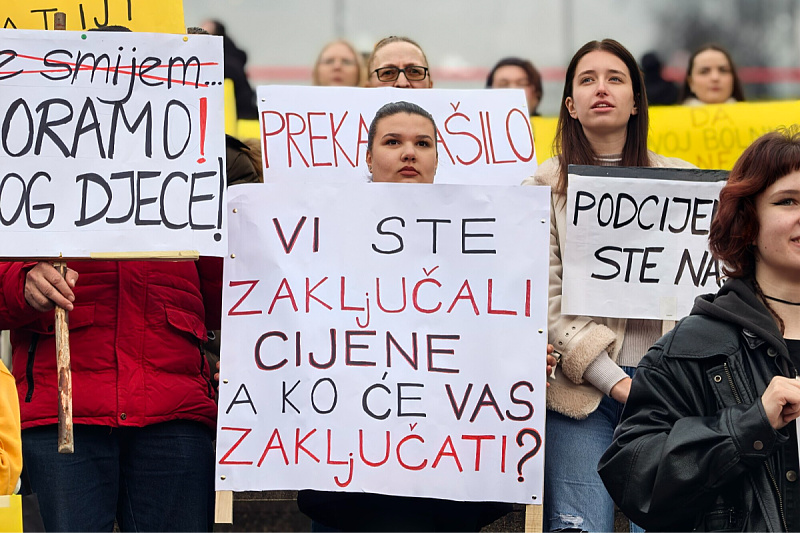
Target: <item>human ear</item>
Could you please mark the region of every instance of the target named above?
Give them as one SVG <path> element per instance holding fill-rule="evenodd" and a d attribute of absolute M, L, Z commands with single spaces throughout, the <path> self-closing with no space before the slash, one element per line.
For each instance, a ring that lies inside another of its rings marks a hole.
<path fill-rule="evenodd" d="M 370 174 L 372 171 L 372 154 L 370 149 L 366 153 L 366 163 L 368 167 Z"/>
<path fill-rule="evenodd" d="M 574 105 L 574 101 L 572 97 L 568 96 L 565 100 L 564 104 L 567 109 L 569 114 L 572 118 L 577 119 L 577 112 Z"/>

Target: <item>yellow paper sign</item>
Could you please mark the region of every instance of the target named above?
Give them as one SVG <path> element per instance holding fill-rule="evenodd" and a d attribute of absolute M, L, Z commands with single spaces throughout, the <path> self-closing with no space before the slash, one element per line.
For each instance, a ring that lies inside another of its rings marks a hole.
<path fill-rule="evenodd" d="M 0 497 L 0 531 L 9 532 L 23 532 L 22 528 L 23 524 L 22 519 L 21 496 L 17 495 L 4 495 Z"/>
<path fill-rule="evenodd" d="M 66 29 L 78 31 L 109 25 L 121 25 L 138 32 L 175 33 L 185 33 L 185 25 L 182 0 L 3 0 L 0 4 L 0 27 L 6 28 L 52 30 L 54 25 L 54 14 L 59 11 L 66 13 Z"/>
<path fill-rule="evenodd" d="M 670 107 L 650 107 L 650 118 L 649 149 L 664 156 L 681 158 L 704 169 L 721 169 L 730 170 L 743 151 L 759 136 L 782 127 L 787 127 L 800 121 L 800 101 L 785 102 L 720 104 L 697 107 L 672 106 Z M 552 142 L 555 136 L 557 119 L 536 117 L 532 119 L 537 156 L 539 163 L 552 156 Z"/>

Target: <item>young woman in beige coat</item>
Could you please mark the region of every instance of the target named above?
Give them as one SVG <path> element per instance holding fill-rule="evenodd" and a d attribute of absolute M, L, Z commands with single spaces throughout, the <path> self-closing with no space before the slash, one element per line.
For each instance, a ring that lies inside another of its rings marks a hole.
<path fill-rule="evenodd" d="M 545 530 L 577 528 L 588 531 L 614 531 L 613 503 L 596 472 L 598 460 L 609 445 L 630 388 L 631 378 L 639 359 L 662 333 L 661 321 L 561 315 L 562 245 L 565 239 L 567 168 L 569 164 L 612 166 L 691 167 L 689 163 L 660 156 L 647 150 L 648 108 L 642 76 L 631 53 L 614 39 L 588 42 L 575 55 L 568 66 L 556 140 L 556 156 L 541 165 L 535 176 L 523 184 L 549 185 L 552 189 L 549 300 L 549 338 L 560 360 L 547 393 L 544 522 Z"/>

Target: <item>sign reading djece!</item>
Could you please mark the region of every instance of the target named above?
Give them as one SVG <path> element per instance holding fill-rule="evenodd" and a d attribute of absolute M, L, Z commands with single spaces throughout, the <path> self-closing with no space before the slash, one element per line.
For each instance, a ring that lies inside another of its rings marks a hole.
<path fill-rule="evenodd" d="M 0 225 L 4 257 L 88 257 L 95 253 L 196 250 L 205 255 L 225 254 L 224 207 L 225 175 L 222 100 L 222 40 L 214 37 L 131 33 L 0 30 L 4 48 L 0 53 Z"/>
<path fill-rule="evenodd" d="M 217 450 L 217 490 L 314 489 L 432 497 L 469 501 L 541 502 L 544 417 L 548 219 L 549 188 L 395 184 L 266 184 L 232 187 L 230 203 L 230 255 L 226 258 L 223 303 L 222 375 Z"/>

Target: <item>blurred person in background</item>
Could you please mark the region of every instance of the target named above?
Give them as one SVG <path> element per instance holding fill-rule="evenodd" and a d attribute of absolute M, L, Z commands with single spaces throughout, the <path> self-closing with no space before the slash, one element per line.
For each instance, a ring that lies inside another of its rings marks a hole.
<path fill-rule="evenodd" d="M 542 78 L 539 72 L 530 61 L 514 57 L 509 57 L 501 60 L 491 69 L 486 82 L 486 88 L 520 88 L 524 89 L 530 116 L 538 116 L 537 108 L 543 95 Z"/>
<path fill-rule="evenodd" d="M 321 51 L 316 61 L 312 74 L 312 83 L 316 86 L 339 86 L 362 87 L 366 79 L 366 68 L 360 55 L 350 43 L 344 40 L 336 40 L 326 45 Z"/>
<path fill-rule="evenodd" d="M 663 64 L 655 52 L 648 52 L 641 57 L 641 66 L 644 76 L 647 97 L 649 105 L 673 105 L 677 103 L 679 99 L 679 89 L 675 84 L 664 79 L 662 73 Z"/>
<path fill-rule="evenodd" d="M 720 46 L 715 44 L 707 44 L 696 50 L 690 58 L 682 91 L 682 105 L 697 106 L 707 104 L 734 103 L 745 100 L 743 89 L 734 63 L 728 52 Z"/>
<path fill-rule="evenodd" d="M 237 47 L 231 38 L 227 35 L 225 26 L 219 20 L 205 20 L 200 27 L 213 35 L 221 36 L 223 40 L 224 66 L 224 77 L 233 80 L 237 115 L 239 119 L 258 119 L 258 113 L 256 95 L 247 78 L 245 67 L 247 60 L 246 52 Z"/>
<path fill-rule="evenodd" d="M 547 185 L 551 187 L 549 310 L 548 336 L 559 361 L 547 392 L 543 524 L 544 530 L 614 531 L 614 505 L 597 472 L 597 462 L 610 444 L 630 388 L 631 378 L 642 355 L 661 335 L 662 321 L 561 315 L 563 254 L 566 230 L 566 197 L 568 182 L 568 164 L 605 166 L 692 167 L 687 162 L 658 155 L 647 150 L 649 117 L 643 79 L 635 60 L 628 50 L 615 40 L 589 41 L 575 53 L 567 69 L 555 144 L 556 156 L 539 166 L 535 176 L 524 181 L 525 185 Z"/>
<path fill-rule="evenodd" d="M 372 87 L 378 87 L 391 86 L 401 88 L 432 88 L 433 84 L 429 69 L 427 58 L 420 45 L 408 37 L 396 36 L 389 36 L 377 42 L 368 62 L 368 75 L 367 86 Z"/>

